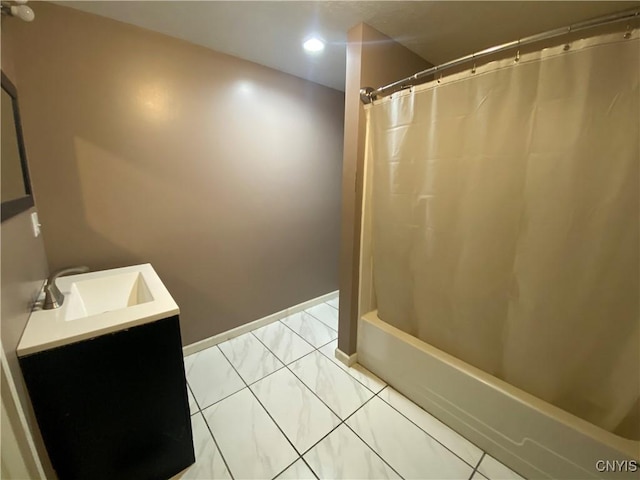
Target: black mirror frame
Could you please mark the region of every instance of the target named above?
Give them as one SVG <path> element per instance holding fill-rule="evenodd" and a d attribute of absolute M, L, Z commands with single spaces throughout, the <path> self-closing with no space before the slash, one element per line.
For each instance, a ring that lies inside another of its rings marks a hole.
<path fill-rule="evenodd" d="M 1 87 L 9 94 L 12 99 L 13 112 L 21 164 L 22 172 L 26 195 L 16 199 L 2 202 L 0 206 L 0 211 L 1 223 L 31 208 L 34 204 L 28 167 L 21 121 L 18 102 L 17 89 L 4 72 L 1 72 Z"/>

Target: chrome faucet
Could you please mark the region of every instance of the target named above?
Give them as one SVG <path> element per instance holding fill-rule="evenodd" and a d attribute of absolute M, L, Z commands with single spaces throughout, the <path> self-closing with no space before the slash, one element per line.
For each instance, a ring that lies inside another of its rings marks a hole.
<path fill-rule="evenodd" d="M 58 277 L 71 274 L 80 274 L 89 272 L 89 267 L 85 266 L 81 266 L 77 267 L 71 267 L 60 270 L 52 274 L 47 280 L 44 287 L 45 294 L 45 298 L 43 306 L 44 310 L 52 309 L 56 309 L 61 307 L 64 301 L 64 296 L 55 283 Z"/>

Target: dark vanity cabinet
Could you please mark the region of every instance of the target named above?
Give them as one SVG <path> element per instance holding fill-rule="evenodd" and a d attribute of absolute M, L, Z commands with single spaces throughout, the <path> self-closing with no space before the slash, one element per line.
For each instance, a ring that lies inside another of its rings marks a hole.
<path fill-rule="evenodd" d="M 195 462 L 178 315 L 25 356 L 19 359 L 40 429 L 53 466 L 60 479 L 119 480 L 168 479 Z"/>

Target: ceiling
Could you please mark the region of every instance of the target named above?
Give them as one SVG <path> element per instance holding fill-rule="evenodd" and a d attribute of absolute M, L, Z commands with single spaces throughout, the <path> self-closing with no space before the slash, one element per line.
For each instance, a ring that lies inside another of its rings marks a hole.
<path fill-rule="evenodd" d="M 260 64 L 340 90 L 344 90 L 347 30 L 360 22 L 365 22 L 404 45 L 431 63 L 438 64 L 495 45 L 605 14 L 639 6 L 640 2 L 606 1 L 493 1 L 190 1 L 56 1 L 61 5 L 100 15 L 175 37 Z M 313 33 L 328 41 L 325 50 L 321 55 L 309 56 L 302 50 L 302 42 Z"/>

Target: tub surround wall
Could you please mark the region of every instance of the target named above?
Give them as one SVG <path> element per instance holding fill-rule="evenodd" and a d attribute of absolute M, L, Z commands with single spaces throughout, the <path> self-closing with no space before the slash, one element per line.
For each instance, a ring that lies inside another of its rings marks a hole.
<path fill-rule="evenodd" d="M 17 22 L 16 67 L 21 79 L 20 89 L 25 135 L 39 140 L 28 145 L 33 186 L 38 197 L 50 268 L 87 263 L 93 270 L 150 262 L 154 266 L 181 308 L 183 341 L 186 345 L 338 289 L 340 190 L 344 93 L 258 65 L 133 26 L 53 4 L 38 3 L 36 23 Z"/>
<path fill-rule="evenodd" d="M 395 41 L 366 24 L 359 24 L 348 31 L 343 167 L 342 178 L 342 217 L 340 247 L 340 312 L 338 349 L 349 357 L 356 352 L 357 330 L 359 315 L 359 308 L 361 285 L 360 270 L 364 164 L 366 126 L 363 108 L 359 96 L 359 88 L 366 86 L 379 87 L 433 66 L 428 62 Z"/>

